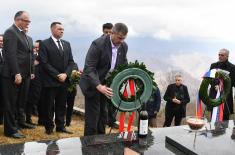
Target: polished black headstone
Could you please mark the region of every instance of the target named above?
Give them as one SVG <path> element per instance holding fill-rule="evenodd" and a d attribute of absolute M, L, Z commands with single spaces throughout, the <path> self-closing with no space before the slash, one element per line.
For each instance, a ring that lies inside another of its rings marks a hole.
<path fill-rule="evenodd" d="M 214 150 L 211 154 L 215 154 L 219 152 L 223 152 L 223 154 L 235 154 L 234 150 L 235 142 L 235 136 L 234 121 L 230 121 L 229 123 L 216 124 L 215 126 L 212 126 L 210 132 L 198 132 L 197 138 L 195 143 L 196 151 L 192 149 L 193 147 L 194 133 L 184 129 L 186 126 L 171 127 L 151 129 L 146 139 L 142 139 L 131 141 L 120 138 L 119 134 L 104 135 L 100 135 L 81 137 L 67 138 L 56 140 L 52 140 L 32 142 L 28 142 L 19 144 L 5 145 L 0 145 L 0 155 L 16 155 L 20 154 L 29 155 L 54 155 L 58 154 L 63 155 L 78 155 L 82 154 L 87 155 L 114 155 L 123 154 L 125 148 L 131 149 L 141 154 L 148 155 L 163 155 L 184 154 L 185 151 L 176 147 L 170 143 L 165 142 L 167 136 L 171 140 L 198 154 L 208 154 L 208 150 Z M 208 126 L 208 130 L 210 129 Z"/>
<path fill-rule="evenodd" d="M 235 154 L 235 142 L 234 138 L 235 132 L 234 121 L 230 121 L 228 122 L 219 122 L 212 124 L 207 124 L 205 130 L 196 132 L 186 131 L 184 132 L 186 133 L 176 134 L 171 134 L 166 136 L 166 142 L 186 154 L 192 155 L 215 154 L 223 154 L 230 155 Z"/>

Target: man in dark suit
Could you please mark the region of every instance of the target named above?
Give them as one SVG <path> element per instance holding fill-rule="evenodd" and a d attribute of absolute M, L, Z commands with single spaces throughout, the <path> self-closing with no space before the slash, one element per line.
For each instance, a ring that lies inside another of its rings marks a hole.
<path fill-rule="evenodd" d="M 53 134 L 54 123 L 53 118 L 55 111 L 55 116 L 56 132 L 62 132 L 71 134 L 73 133 L 65 129 L 65 124 L 66 100 L 67 95 L 68 77 L 71 73 L 74 65 L 74 62 L 71 50 L 70 43 L 66 41 L 61 39 L 63 35 L 64 30 L 63 25 L 59 22 L 53 22 L 51 25 L 51 29 L 52 35 L 51 37 L 41 42 L 39 55 L 41 63 L 42 70 L 41 74 L 43 86 L 44 95 L 45 101 L 44 99 L 45 117 L 44 124 L 47 134 Z"/>
<path fill-rule="evenodd" d="M 42 86 L 39 73 L 40 66 L 39 65 L 39 55 L 38 57 L 39 51 L 39 47 L 41 40 L 36 40 L 33 48 L 34 60 L 34 64 L 35 68 L 34 70 L 35 78 L 31 80 L 28 95 L 28 99 L 26 103 L 26 123 L 33 125 L 37 125 L 33 123 L 31 117 L 32 114 L 36 114 L 40 113 L 40 117 L 38 114 L 39 119 L 41 119 L 41 113 L 39 103 L 40 98 L 41 94 L 41 88 Z"/>
<path fill-rule="evenodd" d="M 224 104 L 223 120 L 229 120 L 229 116 L 234 113 L 233 104 L 233 94 L 232 87 L 235 87 L 235 66 L 231 63 L 228 61 L 229 55 L 229 50 L 225 49 L 221 49 L 218 54 L 218 57 L 219 61 L 211 64 L 210 69 L 220 69 L 225 70 L 229 72 L 229 76 L 231 79 L 231 86 L 232 86 L 230 90 L 229 94 L 226 99 L 225 106 Z M 214 98 L 216 97 L 217 91 L 216 89 L 211 89 L 210 92 L 210 96 Z M 218 82 L 220 81 L 216 80 L 215 80 L 212 87 L 214 87 L 219 84 Z M 212 111 L 212 107 L 207 107 L 209 111 Z"/>
<path fill-rule="evenodd" d="M 80 82 L 80 86 L 83 93 L 85 97 L 85 124 L 84 135 L 105 134 L 105 126 L 107 122 L 107 111 L 105 102 L 106 98 L 110 98 L 113 96 L 113 92 L 111 88 L 107 87 L 105 84 L 105 78 L 107 74 L 121 64 L 127 63 L 127 59 L 126 56 L 128 48 L 127 44 L 124 41 L 128 33 L 128 29 L 126 25 L 122 23 L 118 23 L 113 26 L 112 35 L 104 35 L 92 42 L 87 54 L 86 57 L 84 69 Z"/>
<path fill-rule="evenodd" d="M 168 127 L 171 126 L 171 121 L 172 123 L 173 118 L 175 118 L 175 126 L 179 126 L 181 123 L 182 117 L 183 119 L 186 115 L 186 104 L 190 102 L 190 98 L 188 92 L 187 86 L 183 85 L 182 82 L 182 76 L 180 75 L 176 75 L 175 78 L 175 83 L 168 85 L 167 89 L 164 95 L 164 100 L 168 102 L 166 102 L 165 113 L 165 118 L 164 127 Z"/>
<path fill-rule="evenodd" d="M 5 105 L 4 120 L 4 134 L 11 137 L 16 138 L 21 138 L 26 137 L 19 132 L 19 128 L 34 128 L 34 126 L 25 123 L 25 105 L 29 86 L 30 78 L 34 77 L 33 71 L 33 67 L 32 63 L 33 61 L 32 50 L 33 44 L 31 38 L 24 33 L 27 31 L 30 22 L 30 18 L 28 13 L 24 11 L 20 11 L 15 14 L 14 20 L 15 22 L 11 27 L 5 31 L 4 36 L 4 40 L 3 53 L 4 63 L 2 72 L 3 92 L 3 100 Z"/>
<path fill-rule="evenodd" d="M 4 35 L 0 34 L 0 99 L 1 97 L 0 102 L 0 125 L 4 124 L 3 123 L 3 116 L 4 106 L 2 98 L 2 75 L 1 75 L 3 63 L 2 49 L 3 47 L 3 36 Z"/>

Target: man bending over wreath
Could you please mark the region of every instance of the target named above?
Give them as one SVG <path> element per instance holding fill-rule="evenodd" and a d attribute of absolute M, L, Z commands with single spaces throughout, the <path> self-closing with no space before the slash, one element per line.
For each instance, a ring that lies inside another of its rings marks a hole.
<path fill-rule="evenodd" d="M 93 41 L 90 47 L 86 56 L 85 62 L 84 71 L 81 77 L 80 84 L 81 89 L 85 97 L 85 121 L 84 136 L 90 135 L 101 134 L 105 134 L 105 126 L 107 122 L 107 113 L 105 101 L 107 98 L 111 98 L 113 96 L 113 92 L 111 88 L 107 87 L 105 84 L 105 78 L 107 74 L 121 64 L 127 63 L 127 59 L 126 56 L 128 48 L 127 44 L 124 41 L 128 33 L 128 29 L 126 25 L 122 23 L 116 23 L 113 28 L 111 35 L 105 35 Z"/>

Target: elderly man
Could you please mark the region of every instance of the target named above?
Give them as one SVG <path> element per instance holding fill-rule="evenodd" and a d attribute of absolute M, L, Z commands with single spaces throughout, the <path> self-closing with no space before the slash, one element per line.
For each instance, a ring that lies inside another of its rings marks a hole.
<path fill-rule="evenodd" d="M 109 98 L 113 96 L 113 92 L 111 88 L 107 87 L 105 84 L 105 78 L 109 71 L 111 71 L 121 64 L 127 63 L 127 57 L 126 59 L 127 49 L 128 49 L 127 45 L 124 41 L 128 33 L 128 29 L 126 25 L 122 23 L 116 23 L 113 28 L 111 35 L 104 35 L 92 42 L 90 47 L 86 56 L 84 71 L 81 78 L 80 82 L 80 86 L 83 93 L 85 97 L 85 126 L 84 135 L 105 134 L 105 126 L 107 122 L 106 107 L 106 102 L 105 104 L 106 97 Z"/>
<path fill-rule="evenodd" d="M 179 126 L 181 123 L 182 118 L 184 118 L 186 114 L 186 104 L 190 102 L 190 98 L 188 92 L 187 86 L 183 85 L 182 82 L 182 76 L 180 75 L 176 75 L 175 78 L 175 83 L 168 85 L 167 89 L 164 96 L 164 100 L 168 102 L 166 102 L 165 113 L 165 118 L 164 127 L 168 127 L 170 126 L 173 119 L 174 117 L 175 119 L 175 126 Z"/>
<path fill-rule="evenodd" d="M 231 114 L 233 114 L 233 98 L 232 87 L 234 87 L 235 85 L 235 66 L 231 63 L 228 61 L 229 55 L 229 50 L 225 49 L 221 49 L 218 54 L 218 57 L 219 61 L 211 64 L 210 69 L 220 69 L 225 70 L 229 72 L 229 77 L 231 78 L 231 82 L 232 86 L 229 94 L 226 100 L 224 107 L 223 120 L 229 120 L 230 113 Z M 212 92 L 214 91 L 212 90 L 211 89 L 210 96 L 214 97 L 216 96 L 216 92 Z M 212 110 L 211 107 L 208 107 L 208 110 Z"/>
<path fill-rule="evenodd" d="M 33 70 L 33 56 L 32 52 L 33 44 L 32 39 L 25 33 L 28 29 L 30 22 L 30 18 L 28 13 L 24 11 L 20 11 L 15 14 L 14 20 L 14 24 L 4 32 L 3 57 L 5 62 L 3 66 L 2 72 L 3 90 L 3 100 L 5 105 L 4 120 L 4 134 L 11 137 L 16 138 L 22 138 L 26 136 L 19 132 L 19 128 L 35 128 L 32 125 L 25 123 L 25 104 L 27 99 L 27 95 L 30 81 L 30 77 L 32 78 L 34 77 Z"/>

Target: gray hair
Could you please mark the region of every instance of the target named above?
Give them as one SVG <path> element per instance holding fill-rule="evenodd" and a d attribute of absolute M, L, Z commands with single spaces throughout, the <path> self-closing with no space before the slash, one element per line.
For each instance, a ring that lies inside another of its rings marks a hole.
<path fill-rule="evenodd" d="M 182 75 L 180 74 L 176 74 L 175 76 L 175 80 L 177 78 L 182 78 Z"/>
<path fill-rule="evenodd" d="M 19 11 L 15 14 L 14 19 L 15 20 L 16 20 L 20 17 L 21 17 L 22 14 L 26 12 L 27 11 Z"/>
<path fill-rule="evenodd" d="M 126 35 L 128 32 L 128 27 L 123 23 L 116 23 L 113 28 L 112 31 L 115 33 L 121 33 L 122 35 Z"/>
<path fill-rule="evenodd" d="M 221 49 L 220 50 L 220 51 L 224 51 L 227 55 L 228 57 L 229 55 L 229 50 L 224 48 L 223 48 Z"/>

